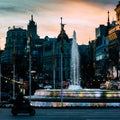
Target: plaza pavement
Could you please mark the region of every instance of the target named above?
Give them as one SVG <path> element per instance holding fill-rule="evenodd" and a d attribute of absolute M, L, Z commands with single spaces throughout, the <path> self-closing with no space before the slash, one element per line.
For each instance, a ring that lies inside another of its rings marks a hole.
<path fill-rule="evenodd" d="M 34 116 L 30 116 L 27 114 L 18 114 L 17 116 L 13 116 L 11 113 L 11 108 L 0 108 L 0 120 L 120 120 L 120 108 L 35 108 L 36 112 L 36 115 Z"/>

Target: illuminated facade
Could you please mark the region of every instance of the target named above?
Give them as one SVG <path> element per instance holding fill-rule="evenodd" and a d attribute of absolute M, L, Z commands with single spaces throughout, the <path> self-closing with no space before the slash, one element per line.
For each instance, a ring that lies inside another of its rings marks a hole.
<path fill-rule="evenodd" d="M 120 57 L 120 2 L 119 2 L 115 9 L 116 15 L 116 24 L 110 28 L 108 32 L 109 46 L 109 68 L 110 66 L 109 70 L 110 68 L 113 72 L 113 68 L 117 69 L 116 70 L 116 74 L 117 75 L 113 76 L 112 80 L 113 79 L 117 78 L 118 79 L 120 75 L 119 74 L 120 59 L 119 61 Z"/>

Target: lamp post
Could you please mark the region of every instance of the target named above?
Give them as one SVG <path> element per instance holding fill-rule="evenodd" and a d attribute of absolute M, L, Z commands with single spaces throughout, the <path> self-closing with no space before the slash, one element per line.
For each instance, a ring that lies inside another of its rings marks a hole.
<path fill-rule="evenodd" d="M 63 54 L 61 50 L 61 105 L 63 108 Z"/>
<path fill-rule="evenodd" d="M 62 30 L 64 26 L 64 24 L 62 24 L 62 16 L 61 18 L 61 42 L 60 40 L 61 44 L 60 42 L 61 47 L 60 45 L 61 49 L 61 73 L 60 71 L 61 75 L 61 105 L 63 108 L 63 53 L 64 49 L 63 38 L 63 30 Z"/>
<path fill-rule="evenodd" d="M 61 82 L 61 107 L 63 107 L 63 60 L 64 46 L 64 40 L 68 41 L 69 39 L 66 33 L 65 34 L 64 25 L 66 25 L 62 23 L 62 16 L 61 18 L 61 31 L 59 35 L 58 36 L 57 41 L 59 42 L 60 41 L 61 57 L 60 55 L 61 61 L 60 59 L 61 63 L 60 65 L 61 71 L 60 69 L 61 76 L 61 80 L 60 78 Z"/>
<path fill-rule="evenodd" d="M 53 78 L 54 90 L 56 85 L 55 79 L 56 75 L 55 74 L 56 63 L 55 56 L 55 42 L 53 42 Z"/>
<path fill-rule="evenodd" d="M 31 53 L 29 51 L 29 95 L 30 99 L 29 99 L 31 103 Z"/>
<path fill-rule="evenodd" d="M 15 99 L 15 62 L 16 58 L 15 51 L 15 39 L 13 44 L 14 44 L 13 48 L 14 46 L 13 51 L 13 99 Z"/>
<path fill-rule="evenodd" d="M 31 69 L 32 65 L 31 67 L 31 60 L 32 62 L 31 58 L 32 60 L 31 51 L 31 45 L 32 35 L 30 31 L 29 40 L 29 100 L 31 103 Z"/>

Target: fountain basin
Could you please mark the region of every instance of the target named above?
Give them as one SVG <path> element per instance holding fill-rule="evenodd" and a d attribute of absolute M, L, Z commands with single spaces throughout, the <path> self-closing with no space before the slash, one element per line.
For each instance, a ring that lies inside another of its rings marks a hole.
<path fill-rule="evenodd" d="M 52 89 L 48 90 L 44 89 L 39 89 L 41 90 L 36 90 L 35 94 L 32 96 L 31 97 L 31 103 L 33 106 L 40 107 L 60 107 L 61 103 L 61 96 L 63 100 L 63 106 L 81 106 L 89 107 L 98 106 L 119 106 L 120 108 L 120 91 L 107 90 L 93 89 L 89 89 L 73 90 L 63 89 L 62 93 L 61 90 L 62 89 Z M 25 97 L 28 99 L 29 99 L 29 96 Z"/>
<path fill-rule="evenodd" d="M 63 91 L 60 90 L 62 89 L 48 89 L 50 90 L 43 89 L 39 89 L 41 90 L 36 90 L 36 91 L 33 96 L 33 98 L 35 97 L 39 98 L 43 97 L 42 98 L 52 97 L 50 98 L 55 97 L 59 97 L 63 96 L 65 98 L 74 98 L 78 99 L 81 98 L 79 99 L 84 98 L 84 99 L 87 98 L 87 99 L 90 98 L 88 99 L 93 98 L 107 98 L 105 99 L 112 98 L 120 98 L 120 91 L 107 90 L 93 89 L 82 89 L 80 90 L 76 89 L 78 90 L 67 89 L 63 89 Z"/>

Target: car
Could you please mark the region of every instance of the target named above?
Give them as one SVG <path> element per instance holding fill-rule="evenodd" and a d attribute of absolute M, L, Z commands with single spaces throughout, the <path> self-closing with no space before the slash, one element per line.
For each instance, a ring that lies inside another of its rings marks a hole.
<path fill-rule="evenodd" d="M 47 85 L 43 87 L 45 88 L 43 89 L 52 89 L 52 85 Z"/>

